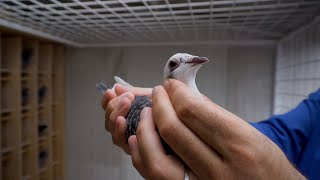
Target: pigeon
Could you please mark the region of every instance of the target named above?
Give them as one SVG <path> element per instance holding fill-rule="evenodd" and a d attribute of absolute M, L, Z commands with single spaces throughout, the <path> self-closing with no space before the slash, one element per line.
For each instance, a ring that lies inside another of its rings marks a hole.
<path fill-rule="evenodd" d="M 201 97 L 203 97 L 201 93 L 199 91 L 196 85 L 195 81 L 197 72 L 204 63 L 209 62 L 209 59 L 205 57 L 194 56 L 186 53 L 178 53 L 174 55 L 167 61 L 167 62 L 164 69 L 164 74 L 163 72 L 164 79 L 171 78 L 178 80 L 186 84 L 195 93 Z"/>
<path fill-rule="evenodd" d="M 199 98 L 203 98 L 196 85 L 195 81 L 196 75 L 201 66 L 205 63 L 209 61 L 208 58 L 204 57 L 196 56 L 185 53 L 178 53 L 169 58 L 164 68 L 163 76 L 164 80 L 170 78 L 178 80 L 186 84 L 195 94 L 199 95 Z M 131 135 L 135 135 L 139 124 L 140 117 L 140 113 L 144 107 L 152 107 L 152 102 L 145 96 L 136 96 L 132 103 L 129 111 L 125 118 L 127 123 L 127 130 L 126 135 L 128 139 Z M 104 93 L 106 89 L 110 89 L 110 88 L 114 89 L 114 85 L 113 87 L 108 86 L 103 83 L 98 83 L 96 86 L 100 92 Z M 131 85 L 119 77 L 115 76 L 114 78 L 116 82 L 124 86 L 129 87 L 133 87 Z M 167 152 L 172 150 L 163 142 L 164 145 Z"/>

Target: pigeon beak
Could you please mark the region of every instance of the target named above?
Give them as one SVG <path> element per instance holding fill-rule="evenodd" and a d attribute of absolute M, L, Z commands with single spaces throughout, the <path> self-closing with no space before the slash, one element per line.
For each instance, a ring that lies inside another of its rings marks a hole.
<path fill-rule="evenodd" d="M 210 61 L 209 60 L 209 59 L 205 57 L 199 57 L 197 56 L 193 58 L 192 57 L 191 61 L 187 62 L 193 64 L 193 66 L 202 64 Z"/>

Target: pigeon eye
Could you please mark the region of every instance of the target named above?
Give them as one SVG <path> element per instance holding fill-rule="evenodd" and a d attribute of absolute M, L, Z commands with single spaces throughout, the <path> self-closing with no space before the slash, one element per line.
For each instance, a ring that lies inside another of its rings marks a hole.
<path fill-rule="evenodd" d="M 170 61 L 169 64 L 170 68 L 176 68 L 178 65 L 178 63 L 174 61 Z"/>

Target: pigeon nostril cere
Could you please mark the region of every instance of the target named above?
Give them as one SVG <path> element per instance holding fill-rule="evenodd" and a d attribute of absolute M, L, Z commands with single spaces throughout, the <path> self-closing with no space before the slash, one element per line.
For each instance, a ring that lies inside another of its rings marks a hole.
<path fill-rule="evenodd" d="M 192 59 L 190 63 L 195 63 L 199 64 L 204 63 L 210 61 L 205 57 L 196 57 Z"/>

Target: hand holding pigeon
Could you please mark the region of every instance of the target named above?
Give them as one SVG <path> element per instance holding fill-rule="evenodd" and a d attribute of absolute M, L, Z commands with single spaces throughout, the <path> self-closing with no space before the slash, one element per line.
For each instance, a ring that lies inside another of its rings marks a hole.
<path fill-rule="evenodd" d="M 151 101 L 145 96 L 139 96 L 138 94 L 134 94 L 127 93 L 122 95 L 122 92 L 117 93 L 117 87 L 113 87 L 113 93 L 110 89 L 106 94 L 108 98 L 102 102 L 104 110 L 106 108 L 106 129 L 111 132 L 113 138 L 113 142 L 122 147 L 128 154 L 128 148 L 125 142 L 131 135 L 135 135 L 137 128 L 139 124 L 141 110 L 145 107 L 151 107 Z M 167 62 L 164 69 L 163 75 L 164 79 L 171 78 L 176 79 L 186 84 L 195 94 L 199 95 L 199 98 L 203 98 L 197 87 L 195 81 L 196 76 L 197 72 L 202 65 L 210 60 L 204 57 L 195 56 L 185 53 L 177 53 L 170 58 Z M 134 89 L 131 85 L 120 78 L 115 76 L 115 80 L 120 84 L 130 89 Z M 103 91 L 107 88 L 102 84 L 98 84 L 97 88 Z M 111 99 L 118 96 L 119 94 L 119 98 L 108 104 Z M 124 137 L 122 130 L 126 128 L 126 137 Z M 166 149 L 170 151 L 170 147 Z M 118 106 L 115 109 L 114 106 Z M 112 104 L 118 104 L 119 105 L 114 105 Z M 123 123 L 126 122 L 126 125 Z"/>

